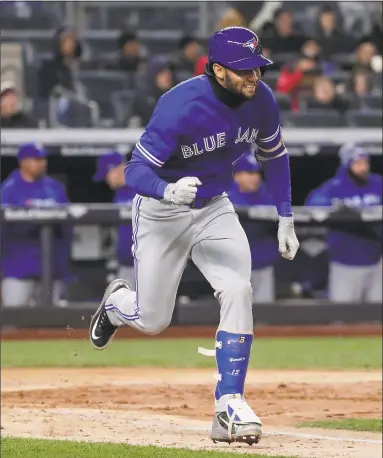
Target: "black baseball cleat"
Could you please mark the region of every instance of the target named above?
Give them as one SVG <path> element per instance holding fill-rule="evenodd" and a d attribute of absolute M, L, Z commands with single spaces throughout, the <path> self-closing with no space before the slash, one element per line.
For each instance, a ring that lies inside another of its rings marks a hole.
<path fill-rule="evenodd" d="M 89 333 L 90 342 L 96 350 L 102 350 L 106 348 L 119 328 L 111 323 L 106 311 L 105 306 L 107 300 L 111 294 L 121 288 L 125 288 L 130 289 L 128 283 L 122 279 L 116 279 L 110 283 L 105 292 L 99 307 L 93 316 L 90 324 Z"/>

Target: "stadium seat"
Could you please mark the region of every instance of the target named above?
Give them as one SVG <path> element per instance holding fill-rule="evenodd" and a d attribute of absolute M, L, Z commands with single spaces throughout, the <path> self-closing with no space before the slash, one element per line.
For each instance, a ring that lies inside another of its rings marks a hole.
<path fill-rule="evenodd" d="M 279 76 L 279 71 L 271 70 L 267 70 L 269 71 L 266 71 L 262 79 L 270 88 L 274 89 L 276 88 L 276 84 Z"/>
<path fill-rule="evenodd" d="M 287 111 L 291 110 L 291 105 L 292 103 L 291 96 L 288 94 L 277 93 L 279 92 L 275 93 L 275 96 L 279 106 L 279 109 L 282 111 Z"/>
<path fill-rule="evenodd" d="M 102 119 L 112 119 L 114 115 L 113 108 L 111 102 L 111 96 L 114 92 L 131 88 L 131 78 L 126 72 L 108 71 L 99 70 L 95 71 L 89 70 L 81 71 L 78 74 L 79 81 L 83 84 L 88 99 L 96 101 L 100 109 L 100 115 Z"/>
<path fill-rule="evenodd" d="M 380 110 L 360 111 L 362 110 L 348 110 L 346 114 L 347 125 L 355 127 L 375 127 L 382 128 L 382 111 Z"/>
<path fill-rule="evenodd" d="M 374 95 L 370 94 L 372 95 L 367 95 L 361 98 L 361 105 L 364 109 L 373 110 L 382 110 L 382 94 L 378 95 Z"/>
<path fill-rule="evenodd" d="M 131 90 L 125 90 L 119 91 L 113 93 L 111 97 L 111 101 L 114 113 L 115 127 L 126 127 L 128 119 L 131 117 L 132 113 L 133 102 L 135 93 Z"/>
<path fill-rule="evenodd" d="M 277 54 L 272 54 L 271 59 L 273 61 L 273 65 L 269 67 L 273 70 L 280 70 L 282 66 L 286 64 L 290 64 L 294 62 L 300 57 L 299 53 L 275 53 Z"/>
<path fill-rule="evenodd" d="M 343 119 L 340 113 L 335 110 L 331 110 L 322 109 L 318 110 L 309 110 L 305 112 L 291 113 L 282 113 L 282 122 L 283 126 L 288 127 L 339 127 L 343 125 Z"/>

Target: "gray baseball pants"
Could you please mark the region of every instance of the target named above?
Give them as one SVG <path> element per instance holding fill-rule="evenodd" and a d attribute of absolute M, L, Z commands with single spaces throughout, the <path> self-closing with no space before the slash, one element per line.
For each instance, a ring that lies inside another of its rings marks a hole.
<path fill-rule="evenodd" d="M 329 279 L 329 300 L 336 302 L 382 302 L 382 260 L 379 263 L 371 266 L 351 266 L 333 262 L 330 263 Z"/>
<path fill-rule="evenodd" d="M 253 291 L 253 300 L 254 304 L 262 304 L 271 303 L 275 301 L 275 284 L 274 267 L 272 266 L 262 268 L 258 269 L 252 271 L 251 276 L 251 283 Z"/>
<path fill-rule="evenodd" d="M 112 324 L 117 326 L 128 325 L 148 334 L 158 334 L 170 324 L 174 308 L 178 286 L 190 253 L 193 261 L 211 285 L 220 304 L 220 320 L 219 329 L 235 333 L 253 333 L 251 271 L 251 258 L 248 240 L 231 203 L 226 196 L 222 194 L 202 209 L 193 209 L 187 206 L 168 205 L 151 198 L 136 196 L 133 202 L 133 254 L 135 262 L 135 291 L 121 289 L 110 295 L 106 302 L 106 309 Z"/>

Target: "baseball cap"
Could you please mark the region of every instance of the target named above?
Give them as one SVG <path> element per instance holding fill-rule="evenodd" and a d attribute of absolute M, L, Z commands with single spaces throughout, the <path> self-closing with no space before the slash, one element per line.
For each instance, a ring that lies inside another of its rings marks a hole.
<path fill-rule="evenodd" d="M 237 172 L 261 172 L 262 168 L 255 158 L 252 154 L 247 154 L 243 156 L 239 159 L 239 160 L 235 162 L 234 167 L 234 171 Z"/>
<path fill-rule="evenodd" d="M 368 160 L 369 156 L 366 150 L 361 146 L 357 144 L 353 143 L 346 143 L 340 148 L 339 153 L 340 160 L 342 165 L 347 167 L 353 162 L 359 159 L 364 158 Z"/>
<path fill-rule="evenodd" d="M 105 178 L 109 170 L 116 167 L 120 165 L 124 162 L 124 156 L 117 152 L 109 152 L 111 153 L 106 153 L 99 157 L 97 161 L 97 168 L 96 172 L 93 176 L 93 181 L 103 181 Z"/>
<path fill-rule="evenodd" d="M 47 155 L 47 153 L 43 146 L 39 144 L 35 143 L 25 143 L 20 146 L 17 155 L 17 159 L 20 161 L 27 158 L 45 158 Z"/>

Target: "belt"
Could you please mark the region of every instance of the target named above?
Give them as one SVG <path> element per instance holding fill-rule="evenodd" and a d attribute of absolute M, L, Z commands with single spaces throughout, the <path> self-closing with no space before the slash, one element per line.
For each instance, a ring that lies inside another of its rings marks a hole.
<path fill-rule="evenodd" d="M 191 209 L 201 209 L 208 205 L 209 204 L 218 197 L 220 197 L 220 195 L 209 198 L 204 198 L 198 197 L 194 199 L 192 203 L 188 205 Z"/>

